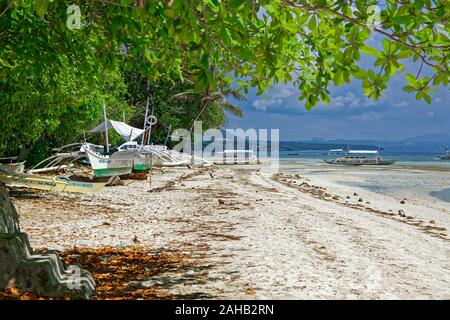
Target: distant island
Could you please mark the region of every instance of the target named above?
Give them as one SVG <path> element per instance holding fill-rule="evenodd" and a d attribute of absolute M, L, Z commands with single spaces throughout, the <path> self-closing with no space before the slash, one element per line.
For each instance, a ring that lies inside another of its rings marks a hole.
<path fill-rule="evenodd" d="M 348 144 L 338 143 L 323 143 L 291 141 L 280 141 L 279 148 L 280 152 L 287 151 L 327 151 L 331 149 L 342 149 L 346 150 L 348 148 Z M 358 149 L 358 150 L 362 149 L 367 150 L 377 150 L 378 146 L 374 145 L 364 144 L 351 144 L 350 147 L 352 149 Z M 380 150 L 384 150 L 381 147 Z"/>
<path fill-rule="evenodd" d="M 387 140 L 353 139 L 329 139 L 331 140 L 317 138 L 301 141 L 279 141 L 280 151 L 293 151 L 343 149 L 347 149 L 348 145 L 353 149 L 377 150 L 380 145 L 380 150 L 411 151 L 420 151 L 425 153 L 434 152 L 438 153 L 450 147 L 450 135 L 444 133 L 442 134 L 430 134 L 402 139 L 386 141 Z"/>

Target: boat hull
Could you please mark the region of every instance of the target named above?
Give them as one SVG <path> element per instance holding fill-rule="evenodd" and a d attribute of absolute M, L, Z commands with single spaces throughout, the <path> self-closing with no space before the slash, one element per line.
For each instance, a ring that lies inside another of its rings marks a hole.
<path fill-rule="evenodd" d="M 151 155 L 149 154 L 136 154 L 135 156 L 134 154 L 133 166 L 133 170 L 138 171 L 148 171 L 150 168 L 151 160 Z"/>
<path fill-rule="evenodd" d="M 96 192 L 103 188 L 107 183 L 74 181 L 70 180 L 62 179 L 55 177 L 44 177 L 35 175 L 21 174 L 13 174 L 4 172 L 0 172 L 0 181 L 10 186 L 28 188 L 49 191 L 80 193 L 89 193 Z"/>
<path fill-rule="evenodd" d="M 25 168 L 24 163 L 26 162 L 17 162 L 19 163 L 3 164 L 0 163 L 0 169 L 2 169 L 9 172 L 16 173 L 23 173 Z"/>
<path fill-rule="evenodd" d="M 353 166 L 372 165 L 391 165 L 395 163 L 397 161 L 393 160 L 389 160 L 373 161 L 364 161 L 358 162 L 344 161 L 328 160 L 324 160 L 325 163 L 335 165 L 344 165 Z"/>
<path fill-rule="evenodd" d="M 125 152 L 127 151 L 113 153 L 111 156 L 107 155 L 103 155 L 97 152 L 90 149 L 89 146 L 84 146 L 84 149 L 88 157 L 95 176 L 98 177 L 105 177 L 125 175 L 132 172 L 133 164 L 133 159 L 136 152 Z"/>

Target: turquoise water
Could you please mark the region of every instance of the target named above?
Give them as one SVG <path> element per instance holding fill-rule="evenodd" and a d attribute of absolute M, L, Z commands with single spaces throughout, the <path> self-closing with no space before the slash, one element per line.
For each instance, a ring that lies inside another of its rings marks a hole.
<path fill-rule="evenodd" d="M 294 174 L 325 175 L 340 184 L 360 187 L 381 194 L 390 195 L 398 193 L 412 197 L 416 194 L 422 196 L 429 196 L 450 203 L 450 161 L 439 160 L 439 153 L 409 152 L 381 152 L 382 159 L 397 160 L 395 164 L 387 166 L 353 166 L 331 165 L 324 163 L 323 159 L 329 159 L 328 153 L 323 151 L 290 151 L 288 152 L 280 152 L 279 157 L 280 170 L 285 173 Z M 335 179 L 336 175 L 340 175 L 339 181 Z M 341 178 L 343 174 L 350 179 Z"/>
<path fill-rule="evenodd" d="M 381 158 L 388 160 L 396 160 L 394 166 L 407 167 L 425 167 L 450 169 L 450 161 L 441 160 L 437 157 L 442 154 L 436 153 L 414 152 L 405 152 L 385 151 L 381 153 Z M 324 164 L 322 160 L 331 158 L 326 151 L 282 151 L 279 153 L 280 163 L 285 165 L 295 163 L 307 165 L 315 165 Z"/>
<path fill-rule="evenodd" d="M 442 200 L 450 203 L 450 188 L 447 188 L 442 190 L 436 191 L 431 191 L 430 194 L 431 195 Z"/>

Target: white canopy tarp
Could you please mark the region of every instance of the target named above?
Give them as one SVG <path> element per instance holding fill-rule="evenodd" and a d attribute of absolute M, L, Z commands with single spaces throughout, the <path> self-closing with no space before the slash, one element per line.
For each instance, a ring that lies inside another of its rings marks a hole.
<path fill-rule="evenodd" d="M 352 154 L 376 154 L 379 152 L 376 150 L 351 150 L 347 153 Z"/>
<path fill-rule="evenodd" d="M 144 131 L 144 130 L 130 126 L 126 123 L 112 120 L 108 120 L 107 124 L 108 128 L 109 129 L 113 128 L 124 140 L 128 141 L 132 141 L 139 137 Z M 103 132 L 104 132 L 105 128 L 105 122 L 104 122 L 90 131 L 94 133 Z"/>

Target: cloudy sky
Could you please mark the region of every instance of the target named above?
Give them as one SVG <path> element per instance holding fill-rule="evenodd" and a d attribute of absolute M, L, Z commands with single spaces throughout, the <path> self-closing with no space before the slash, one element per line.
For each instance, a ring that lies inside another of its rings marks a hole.
<path fill-rule="evenodd" d="M 365 97 L 361 88 L 361 81 L 356 79 L 351 83 L 344 86 L 331 88 L 331 101 L 329 105 L 322 104 L 307 112 L 304 106 L 304 102 L 298 99 L 300 92 L 292 85 L 277 85 L 264 96 L 256 96 L 256 91 L 250 91 L 247 102 L 238 102 L 244 111 L 245 115 L 242 119 L 230 116 L 227 128 L 276 128 L 280 129 L 280 140 L 305 140 L 313 138 L 336 139 L 359 139 L 396 140 L 433 133 L 445 133 L 450 134 L 450 89 L 442 87 L 438 93 L 432 94 L 433 102 L 429 105 L 422 101 L 416 101 L 414 94 L 404 92 L 402 88 L 406 85 L 405 74 L 410 72 L 416 75 L 419 65 L 408 63 L 403 73 L 399 73 L 392 79 L 382 98 L 377 103 Z M 372 40 L 371 46 L 380 47 L 380 41 Z M 361 64 L 368 67 L 370 62 L 366 60 Z"/>

